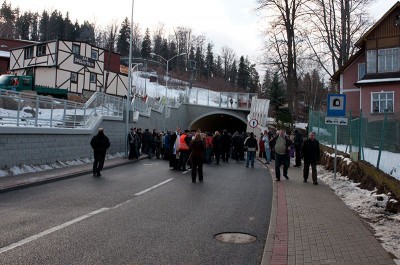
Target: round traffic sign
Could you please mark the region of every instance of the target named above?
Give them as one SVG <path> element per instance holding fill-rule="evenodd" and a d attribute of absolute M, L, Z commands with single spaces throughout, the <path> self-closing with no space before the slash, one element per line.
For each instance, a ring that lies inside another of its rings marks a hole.
<path fill-rule="evenodd" d="M 254 128 L 257 127 L 258 123 L 259 122 L 255 119 L 251 119 L 249 122 L 250 127 Z"/>

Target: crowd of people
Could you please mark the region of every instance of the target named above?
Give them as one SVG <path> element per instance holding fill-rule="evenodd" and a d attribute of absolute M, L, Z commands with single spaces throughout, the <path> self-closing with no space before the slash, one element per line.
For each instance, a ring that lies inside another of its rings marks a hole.
<path fill-rule="evenodd" d="M 185 130 L 183 131 L 178 126 L 175 131 L 160 132 L 155 129 L 151 132 L 146 128 L 143 133 L 141 128 L 131 128 L 128 138 L 130 148 L 129 155 L 129 159 L 138 159 L 143 152 L 149 159 L 155 158 L 169 160 L 169 165 L 172 170 L 185 171 L 190 167 L 192 170 L 192 181 L 196 182 L 197 175 L 200 182 L 203 181 L 203 164 L 216 163 L 214 164 L 227 163 L 230 159 L 237 162 L 245 160 L 246 167 L 254 167 L 254 160 L 258 151 L 259 157 L 265 159 L 265 164 L 270 164 L 273 158 L 275 161 L 275 167 L 276 181 L 280 181 L 281 176 L 279 167 L 283 166 L 283 177 L 289 180 L 288 171 L 291 157 L 295 157 L 295 163 L 294 167 L 300 167 L 302 159 L 304 159 L 304 168 L 303 177 L 305 182 L 307 181 L 309 168 L 311 165 L 312 171 L 313 184 L 318 184 L 316 177 L 316 163 L 319 159 L 319 143 L 314 138 L 310 143 L 310 139 L 303 142 L 303 136 L 298 130 L 294 130 L 292 134 L 287 134 L 285 130 L 279 130 L 275 133 L 266 130 L 257 138 L 253 132 L 248 133 L 236 131 L 232 134 L 226 130 L 211 132 L 202 132 Z M 316 135 L 311 133 L 310 138 Z"/>

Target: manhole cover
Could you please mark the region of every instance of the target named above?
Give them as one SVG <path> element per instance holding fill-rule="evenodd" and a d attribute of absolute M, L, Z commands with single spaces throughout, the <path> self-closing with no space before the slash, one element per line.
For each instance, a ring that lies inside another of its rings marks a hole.
<path fill-rule="evenodd" d="M 234 233 L 230 232 L 228 233 L 223 233 L 217 234 L 214 238 L 222 242 L 229 243 L 251 243 L 255 241 L 256 241 L 256 237 L 249 234 L 241 233 Z"/>

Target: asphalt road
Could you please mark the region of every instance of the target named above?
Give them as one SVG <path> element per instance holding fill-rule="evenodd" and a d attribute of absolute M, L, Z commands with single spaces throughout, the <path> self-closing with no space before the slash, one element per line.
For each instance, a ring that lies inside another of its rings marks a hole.
<path fill-rule="evenodd" d="M 21 190 L 0 194 L 0 264 L 198 264 L 260 264 L 269 224 L 272 195 L 272 181 L 267 169 L 257 162 L 255 168 L 245 168 L 244 163 L 231 162 L 204 166 L 204 183 L 191 183 L 190 172 L 184 173 L 170 170 L 166 161 L 153 159 L 139 161 L 135 163 L 103 171 L 103 177 L 97 178 L 88 175 Z M 256 242 L 242 244 L 220 242 L 213 237 L 223 232 L 235 232 L 251 234 L 257 238 Z"/>

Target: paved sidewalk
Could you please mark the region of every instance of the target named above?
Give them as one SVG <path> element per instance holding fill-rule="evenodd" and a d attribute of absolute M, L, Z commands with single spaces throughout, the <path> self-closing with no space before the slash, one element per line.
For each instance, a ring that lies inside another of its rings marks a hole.
<path fill-rule="evenodd" d="M 91 174 L 92 170 L 92 163 L 86 163 L 88 164 L 77 165 L 54 169 L 44 171 L 40 172 L 26 173 L 15 176 L 0 177 L 0 194 L 11 191 L 44 184 L 65 179 L 81 176 L 87 174 Z M 129 163 L 133 163 L 138 160 L 129 160 L 125 158 L 114 158 L 105 161 L 104 169 L 115 167 Z M 145 158 L 143 155 L 139 160 Z"/>
<path fill-rule="evenodd" d="M 302 168 L 289 168 L 289 174 L 290 180 L 283 179 L 279 182 L 275 182 L 274 163 L 267 165 L 274 181 L 274 186 L 271 219 L 267 239 L 261 265 L 357 265 L 390 265 L 395 263 L 374 236 L 371 228 L 354 212 L 349 208 L 335 195 L 334 191 L 320 181 L 317 186 L 310 183 L 302 183 Z M 17 176 L 9 177 L 0 177 L 0 193 L 1 193 L 92 173 L 92 163 L 73 166 L 40 172 L 22 174 Z M 106 160 L 104 168 L 110 168 L 134 162 L 138 160 L 128 160 L 124 158 L 117 158 Z"/>
<path fill-rule="evenodd" d="M 385 265 L 396 264 L 374 236 L 372 229 L 335 194 L 330 188 L 319 181 L 319 185 L 313 185 L 309 178 L 308 183 L 303 183 L 302 168 L 290 168 L 288 173 L 290 180 L 283 179 L 279 182 L 275 182 L 274 162 L 268 165 L 274 182 L 274 198 L 269 232 L 263 258 L 262 265 L 296 265 L 300 264 L 305 265 L 323 264 L 350 265 L 360 264 L 365 265 L 375 265 L 380 264 Z"/>

